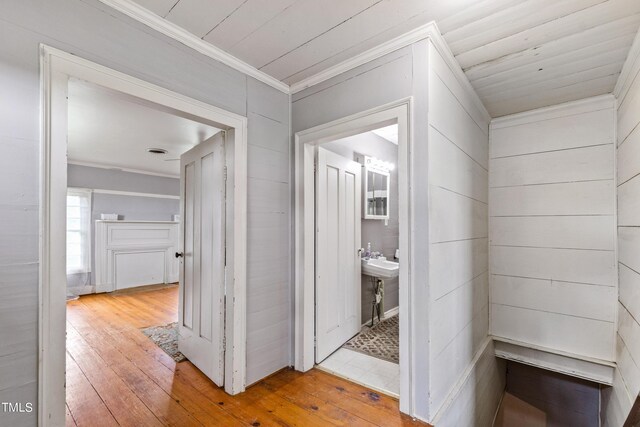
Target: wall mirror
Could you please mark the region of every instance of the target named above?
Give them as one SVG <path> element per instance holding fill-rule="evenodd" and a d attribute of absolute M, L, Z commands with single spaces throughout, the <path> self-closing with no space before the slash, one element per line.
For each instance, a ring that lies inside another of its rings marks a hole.
<path fill-rule="evenodd" d="M 366 158 L 364 168 L 364 200 L 363 207 L 365 219 L 389 219 L 389 201 L 390 179 L 390 174 L 388 170 L 374 165 L 370 158 Z"/>

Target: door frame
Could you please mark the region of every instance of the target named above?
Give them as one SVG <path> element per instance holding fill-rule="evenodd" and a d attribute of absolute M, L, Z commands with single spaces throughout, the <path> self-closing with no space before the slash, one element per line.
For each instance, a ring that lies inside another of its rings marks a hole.
<path fill-rule="evenodd" d="M 400 341 L 400 411 L 411 415 L 415 412 L 417 390 L 426 388 L 424 384 L 417 384 L 412 375 L 415 370 L 417 348 L 414 344 L 415 309 L 412 305 L 412 296 L 416 293 L 417 285 L 414 281 L 412 271 L 414 267 L 411 234 L 414 227 L 411 156 L 413 149 L 412 120 L 413 99 L 410 97 L 295 133 L 294 149 L 295 169 L 295 262 L 294 369 L 305 372 L 313 368 L 315 363 L 315 192 L 314 178 L 315 148 L 322 143 L 354 135 L 398 122 L 398 145 L 399 209 L 400 227 L 399 246 L 401 257 L 399 281 Z"/>
<path fill-rule="evenodd" d="M 66 291 L 66 261 L 67 122 L 67 91 L 69 78 L 78 78 L 116 91 L 135 96 L 144 102 L 181 116 L 205 122 L 226 131 L 226 160 L 228 172 L 227 189 L 226 223 L 227 243 L 225 335 L 225 391 L 231 395 L 244 391 L 246 380 L 246 310 L 247 214 L 247 118 L 191 98 L 45 45 L 40 45 L 41 140 L 40 145 L 40 198 L 39 225 L 40 233 L 38 377 L 38 418 L 40 426 L 64 425 L 65 415 Z"/>

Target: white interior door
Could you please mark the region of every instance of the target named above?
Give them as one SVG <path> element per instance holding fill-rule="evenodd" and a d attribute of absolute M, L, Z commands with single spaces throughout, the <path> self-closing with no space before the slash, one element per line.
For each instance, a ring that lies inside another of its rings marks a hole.
<path fill-rule="evenodd" d="M 224 133 L 220 132 L 182 155 L 180 159 L 181 173 L 181 253 L 180 265 L 179 349 L 189 360 L 219 386 L 223 386 L 224 374 L 224 333 L 225 273 L 225 174 Z"/>
<path fill-rule="evenodd" d="M 318 148 L 316 175 L 316 361 L 319 363 L 360 331 L 361 309 L 361 264 L 359 250 L 361 243 L 361 165 L 355 162 L 322 148 Z"/>

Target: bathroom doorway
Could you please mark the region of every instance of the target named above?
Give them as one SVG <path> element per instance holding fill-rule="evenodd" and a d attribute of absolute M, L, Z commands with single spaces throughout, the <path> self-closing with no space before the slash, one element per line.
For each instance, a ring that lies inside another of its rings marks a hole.
<path fill-rule="evenodd" d="M 296 245 L 295 250 L 296 264 L 295 335 L 295 368 L 304 372 L 316 366 L 399 398 L 401 411 L 411 415 L 417 390 L 424 388 L 422 378 L 411 375 L 415 356 L 423 351 L 421 342 L 412 337 L 415 312 L 411 304 L 411 295 L 415 293 L 412 273 L 410 232 L 413 228 L 411 215 L 410 154 L 412 145 L 410 132 L 411 102 L 409 98 L 296 133 L 295 138 L 296 190 Z M 367 150 L 366 138 L 386 141 L 395 157 L 390 160 Z M 341 228 L 337 216 L 318 214 L 316 206 L 338 208 L 337 201 L 344 204 L 343 212 L 352 213 Z M 393 334 L 393 320 L 397 320 L 397 346 L 390 345 L 384 350 L 369 333 L 385 338 Z M 380 240 L 380 230 L 372 232 L 378 237 L 364 237 L 372 224 L 397 231 Z M 339 187 L 332 193 L 319 186 L 317 178 L 321 166 L 328 169 L 321 179 Z M 380 136 L 371 132 L 382 129 L 397 133 L 397 145 Z M 394 226 L 388 195 L 397 195 L 396 222 Z M 359 367 L 358 373 L 338 371 L 337 365 Z M 364 167 L 367 162 L 381 174 L 373 175 Z M 381 357 L 396 352 L 397 362 Z M 324 163 L 315 165 L 319 152 L 325 158 Z M 332 333 L 338 338 L 327 340 L 325 335 Z M 381 381 L 371 382 L 376 372 Z M 322 302 L 324 288 L 329 297 Z M 340 301 L 340 310 L 336 311 L 336 301 Z M 398 282 L 393 291 L 393 278 Z M 343 327 L 345 332 L 333 333 Z M 335 322 L 323 321 L 323 316 Z M 387 368 L 377 369 L 383 363 Z M 374 319 L 371 327 L 372 310 Z M 347 243 L 337 241 L 346 239 Z"/>
<path fill-rule="evenodd" d="M 315 283 L 316 349 L 315 362 L 319 368 L 395 397 L 400 396 L 399 337 L 399 265 L 398 134 L 398 124 L 394 123 L 383 127 L 321 144 L 317 147 L 315 167 L 316 193 L 316 279 Z"/>

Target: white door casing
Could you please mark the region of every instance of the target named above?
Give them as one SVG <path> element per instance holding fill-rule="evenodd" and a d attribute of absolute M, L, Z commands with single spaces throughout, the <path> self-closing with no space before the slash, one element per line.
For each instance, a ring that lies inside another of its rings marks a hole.
<path fill-rule="evenodd" d="M 361 315 L 361 266 L 359 250 L 361 243 L 361 165 L 320 147 L 317 156 L 316 181 L 316 362 L 319 363 L 360 331 Z"/>
<path fill-rule="evenodd" d="M 181 245 L 179 308 L 179 349 L 185 356 L 217 385 L 222 386 L 224 382 L 225 277 L 225 173 L 224 132 L 220 132 L 211 138 L 183 154 L 180 159 L 181 171 Z"/>

